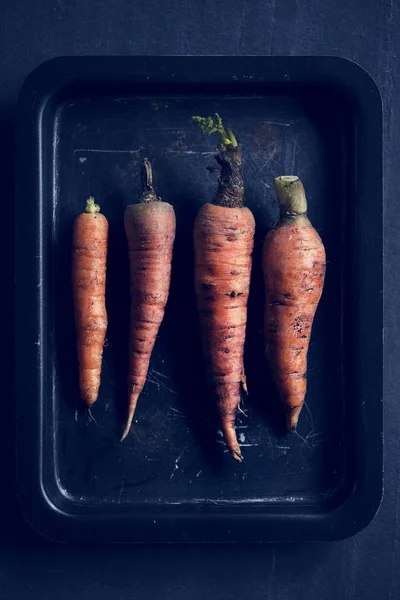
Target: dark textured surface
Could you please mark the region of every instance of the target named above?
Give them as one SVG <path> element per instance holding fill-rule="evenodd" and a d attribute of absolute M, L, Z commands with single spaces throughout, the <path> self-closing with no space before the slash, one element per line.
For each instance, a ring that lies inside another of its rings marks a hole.
<path fill-rule="evenodd" d="M 124 599 L 134 595 L 139 598 L 228 598 L 242 596 L 249 598 L 381 599 L 397 598 L 400 594 L 400 578 L 396 563 L 400 548 L 399 467 L 400 448 L 396 369 L 400 359 L 396 305 L 400 287 L 396 267 L 399 248 L 398 234 L 400 173 L 398 169 L 400 112 L 397 102 L 400 87 L 399 38 L 400 8 L 394 1 L 345 3 L 305 1 L 214 3 L 177 1 L 167 4 L 159 2 L 54 2 L 37 0 L 0 6 L 0 124 L 2 141 L 0 171 L 3 188 L 3 223 L 2 254 L 6 269 L 5 290 L 12 288 L 9 221 L 7 208 L 13 193 L 12 168 L 13 107 L 18 89 L 26 74 L 46 58 L 67 54 L 336 54 L 356 60 L 372 74 L 382 90 L 385 119 L 385 326 L 385 497 L 379 514 L 369 528 L 353 539 L 332 545 L 249 548 L 135 549 L 91 549 L 54 547 L 31 534 L 21 519 L 15 504 L 12 451 L 13 394 L 10 358 L 4 363 L 3 390 L 3 422 L 10 424 L 1 438 L 2 491 L 0 598 L 55 599 L 69 598 Z M 12 297 L 7 297 L 4 301 L 6 327 L 3 331 L 4 345 L 12 345 L 12 330 L 7 315 L 12 314 Z"/>
<path fill-rule="evenodd" d="M 324 95 L 325 117 L 314 123 L 312 99 L 304 109 L 295 98 L 199 98 L 192 94 L 189 98 L 159 97 L 155 99 L 70 99 L 58 115 L 57 186 L 55 223 L 56 373 L 57 470 L 62 485 L 78 502 L 95 503 L 180 503 L 198 501 L 270 502 L 319 504 L 337 491 L 338 479 L 346 480 L 339 460 L 346 430 L 342 423 L 343 411 L 332 408 L 342 395 L 340 373 L 342 357 L 340 336 L 342 248 L 335 236 L 342 220 L 343 203 L 351 204 L 351 198 L 335 198 L 343 187 L 341 149 L 346 150 L 344 126 Z M 248 418 L 239 414 L 237 422 L 246 460 L 243 466 L 222 455 L 225 446 L 209 422 L 214 417 L 203 410 L 205 421 L 194 436 L 193 425 L 208 392 L 202 387 L 204 366 L 200 353 L 194 292 L 191 286 L 193 263 L 192 235 L 194 218 L 201 205 L 214 197 L 218 174 L 207 175 L 206 166 L 213 163 L 218 136 L 206 137 L 190 121 L 191 113 L 209 114 L 221 112 L 242 143 L 247 187 L 246 204 L 257 217 L 257 230 L 252 300 L 246 359 L 249 396 L 243 402 Z M 264 363 L 262 348 L 263 299 L 260 257 L 262 240 L 272 220 L 277 219 L 277 205 L 272 186 L 272 173 L 300 172 L 308 186 L 310 217 L 324 240 L 331 263 L 324 296 L 315 325 L 309 358 L 312 371 L 309 378 L 308 407 L 300 421 L 298 436 L 286 437 L 267 425 L 259 409 L 267 392 L 263 384 Z M 144 153 L 152 159 L 155 179 L 160 196 L 174 205 L 178 224 L 171 291 L 165 318 L 153 353 L 148 380 L 137 409 L 133 433 L 124 444 L 117 444 L 118 407 L 125 388 L 126 326 L 128 319 L 127 266 L 122 219 L 124 205 L 140 195 L 138 168 Z M 69 375 L 75 371 L 75 341 L 69 281 L 65 276 L 70 264 L 71 225 L 85 197 L 94 194 L 110 222 L 110 250 L 107 293 L 109 316 L 108 344 L 104 353 L 103 385 L 93 415 L 103 427 L 88 426 L 86 414 L 74 415 L 77 406 L 65 399 L 76 398 L 76 381 Z M 329 118 L 336 124 L 335 130 L 319 126 Z M 325 184 L 337 174 L 337 187 Z M 324 344 L 327 335 L 331 344 Z"/>

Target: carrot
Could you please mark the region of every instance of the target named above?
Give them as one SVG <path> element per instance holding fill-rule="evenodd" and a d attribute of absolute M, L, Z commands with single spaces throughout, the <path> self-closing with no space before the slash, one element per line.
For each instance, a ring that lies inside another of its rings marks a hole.
<path fill-rule="evenodd" d="M 281 214 L 277 227 L 266 234 L 263 250 L 263 270 L 266 296 L 265 323 L 266 357 L 282 403 L 286 413 L 287 427 L 289 431 L 295 431 L 306 394 L 307 379 L 307 357 L 313 320 L 323 289 L 326 264 L 325 250 L 319 235 L 307 217 L 307 203 L 303 185 L 297 176 L 283 176 L 275 179 L 275 186 L 280 206 Z"/>
<path fill-rule="evenodd" d="M 130 430 L 138 399 L 146 381 L 151 355 L 164 314 L 169 293 L 173 247 L 175 237 L 176 221 L 173 207 L 159 198 L 154 191 L 151 166 L 148 160 L 144 159 L 142 174 L 143 191 L 137 204 L 125 207 L 124 224 L 128 244 L 130 265 L 131 323 L 128 386 L 129 400 L 127 421 L 121 440 L 125 439 Z"/>
<path fill-rule="evenodd" d="M 248 301 L 255 222 L 251 211 L 243 206 L 244 194 L 241 149 L 233 133 L 224 127 L 217 113 L 214 118 L 192 117 L 207 134 L 218 132 L 221 137 L 217 159 L 221 169 L 217 193 L 212 203 L 206 203 L 200 210 L 196 218 L 194 229 L 195 269 L 195 288 L 201 328 L 202 345 L 211 385 L 215 392 L 222 430 L 228 447 L 234 459 L 241 462 L 242 456 L 235 429 L 235 417 L 240 401 L 241 387 L 247 393 L 246 379 L 243 360 Z"/>
<path fill-rule="evenodd" d="M 100 214 L 100 206 L 95 203 L 93 198 L 89 198 L 86 203 L 86 210 L 76 218 L 73 231 L 72 270 L 72 281 L 75 319 L 76 325 L 80 391 L 81 397 L 89 408 L 97 399 L 99 390 L 103 350 L 107 325 L 107 317 L 105 301 L 106 268 L 108 233 L 108 222 L 104 215 Z"/>

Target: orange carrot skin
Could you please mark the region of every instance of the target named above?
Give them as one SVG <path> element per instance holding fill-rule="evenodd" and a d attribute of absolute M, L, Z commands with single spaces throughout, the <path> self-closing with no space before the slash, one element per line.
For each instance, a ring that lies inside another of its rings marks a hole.
<path fill-rule="evenodd" d="M 269 367 L 287 414 L 288 430 L 295 430 L 300 412 L 304 403 L 307 384 L 307 357 L 313 320 L 322 292 L 324 283 L 326 260 L 324 247 L 320 237 L 305 214 L 281 218 L 277 228 L 270 231 L 265 238 L 263 253 L 263 268 L 266 298 L 265 323 L 266 355 Z"/>
<path fill-rule="evenodd" d="M 197 215 L 194 232 L 195 262 L 195 285 L 200 321 L 203 350 L 211 384 L 215 392 L 222 430 L 228 448 L 236 461 L 241 462 L 242 456 L 235 429 L 235 417 L 240 401 L 241 386 L 247 392 L 246 380 L 243 360 L 245 336 L 255 222 L 251 211 L 244 206 L 244 189 L 241 147 L 231 129 L 225 127 L 219 114 L 215 113 L 213 117 L 192 116 L 205 134 L 219 133 L 220 139 L 216 159 L 220 167 L 217 190 L 212 203 L 205 204 Z"/>
<path fill-rule="evenodd" d="M 247 314 L 247 306 L 249 291 L 255 223 L 251 211 L 244 206 L 235 208 L 206 203 L 200 210 L 195 221 L 194 234 L 195 262 L 195 288 L 199 313 L 203 350 L 210 379 L 216 394 L 222 429 L 228 446 L 236 460 L 241 460 L 241 454 L 235 431 L 235 416 L 240 400 L 241 385 L 246 389 L 246 383 L 243 359 Z"/>
<path fill-rule="evenodd" d="M 146 381 L 151 355 L 164 314 L 170 287 L 172 257 L 176 226 L 175 212 L 172 206 L 165 202 L 155 201 L 130 205 L 125 209 L 124 224 L 128 244 L 130 264 L 130 284 L 131 308 L 129 373 L 128 377 L 129 409 L 128 423 L 123 436 L 128 433 L 138 398 Z"/>
<path fill-rule="evenodd" d="M 82 213 L 76 219 L 73 230 L 72 279 L 77 340 L 77 350 L 79 366 L 79 381 L 81 398 L 90 407 L 97 399 L 99 390 L 103 350 L 107 326 L 107 317 L 105 299 L 107 245 L 108 241 L 108 221 L 101 213 L 94 214 Z"/>

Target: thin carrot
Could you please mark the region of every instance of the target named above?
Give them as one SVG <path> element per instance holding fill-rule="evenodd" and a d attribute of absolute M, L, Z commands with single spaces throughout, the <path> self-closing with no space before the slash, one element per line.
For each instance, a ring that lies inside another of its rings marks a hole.
<path fill-rule="evenodd" d="M 99 390 L 103 350 L 107 325 L 107 317 L 105 301 L 106 268 L 108 233 L 108 222 L 104 215 L 100 214 L 100 206 L 95 203 L 93 198 L 89 198 L 86 203 L 86 210 L 76 218 L 73 231 L 72 272 L 72 281 L 77 340 L 77 350 L 79 367 L 80 396 L 89 408 L 97 399 Z"/>
<path fill-rule="evenodd" d="M 277 226 L 266 235 L 263 251 L 263 268 L 266 298 L 265 321 L 266 357 L 286 413 L 288 431 L 295 431 L 305 398 L 307 383 L 307 357 L 313 320 L 323 289 L 326 264 L 325 250 L 320 237 L 307 217 L 307 203 L 303 185 L 297 176 L 283 176 L 275 179 L 275 187 L 280 205 L 281 215 Z"/>
<path fill-rule="evenodd" d="M 223 127 L 220 117 L 216 113 L 215 118 L 193 117 L 205 133 L 219 132 L 221 138 L 217 160 L 222 169 L 215 199 L 201 208 L 196 218 L 194 230 L 195 265 L 195 287 L 200 321 L 203 350 L 210 379 L 215 392 L 222 430 L 228 447 L 234 459 L 241 462 L 242 456 L 235 429 L 235 417 L 240 401 L 241 388 L 247 392 L 246 380 L 243 360 L 248 301 L 255 222 L 251 211 L 243 206 L 244 194 L 241 149 L 232 131 Z"/>
<path fill-rule="evenodd" d="M 151 355 L 164 314 L 170 287 L 171 267 L 176 225 L 175 213 L 171 204 L 161 201 L 153 187 L 151 166 L 148 160 L 144 159 L 142 174 L 143 191 L 138 204 L 127 206 L 125 210 L 124 223 L 129 252 L 130 268 L 131 318 L 128 386 L 129 400 L 127 421 L 121 440 L 125 439 L 130 430 L 138 399 L 146 381 Z"/>

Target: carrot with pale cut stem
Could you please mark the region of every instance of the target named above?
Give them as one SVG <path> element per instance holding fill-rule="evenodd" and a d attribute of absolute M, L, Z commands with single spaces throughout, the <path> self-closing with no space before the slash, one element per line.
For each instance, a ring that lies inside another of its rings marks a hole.
<path fill-rule="evenodd" d="M 207 134 L 218 132 L 221 138 L 217 160 L 221 168 L 218 189 L 214 200 L 201 208 L 196 218 L 194 230 L 195 270 L 195 288 L 201 328 L 202 345 L 211 385 L 215 391 L 221 426 L 227 445 L 235 461 L 242 461 L 242 456 L 235 429 L 235 417 L 240 401 L 241 388 L 247 392 L 244 364 L 243 360 L 254 233 L 255 227 L 254 217 L 249 209 L 243 206 L 244 194 L 241 149 L 233 133 L 224 127 L 218 114 L 214 118 L 192 117 Z"/>
<path fill-rule="evenodd" d="M 108 234 L 108 222 L 104 215 L 100 214 L 100 206 L 95 203 L 93 198 L 89 198 L 86 203 L 86 210 L 76 218 L 73 231 L 72 268 L 72 282 L 77 341 L 77 349 L 79 368 L 80 396 L 89 408 L 97 400 L 100 384 L 103 349 L 107 326 L 107 317 L 105 301 L 106 269 Z"/>
<path fill-rule="evenodd" d="M 266 296 L 265 323 L 266 357 L 282 403 L 286 413 L 288 431 L 295 431 L 306 394 L 307 380 L 307 357 L 313 320 L 323 291 L 326 263 L 325 250 L 320 237 L 307 217 L 307 203 L 303 185 L 297 176 L 283 176 L 275 179 L 275 186 L 280 206 L 280 217 L 277 227 L 266 234 L 263 250 L 263 270 Z"/>
<path fill-rule="evenodd" d="M 172 257 L 176 226 L 175 212 L 171 204 L 162 201 L 156 194 L 153 186 L 151 165 L 145 158 L 142 169 L 142 180 L 143 190 L 138 203 L 125 207 L 124 224 L 129 250 L 131 311 L 128 388 L 129 400 L 127 421 L 121 440 L 125 439 L 130 430 L 138 399 L 146 381 L 151 355 L 164 314 L 170 287 Z"/>

